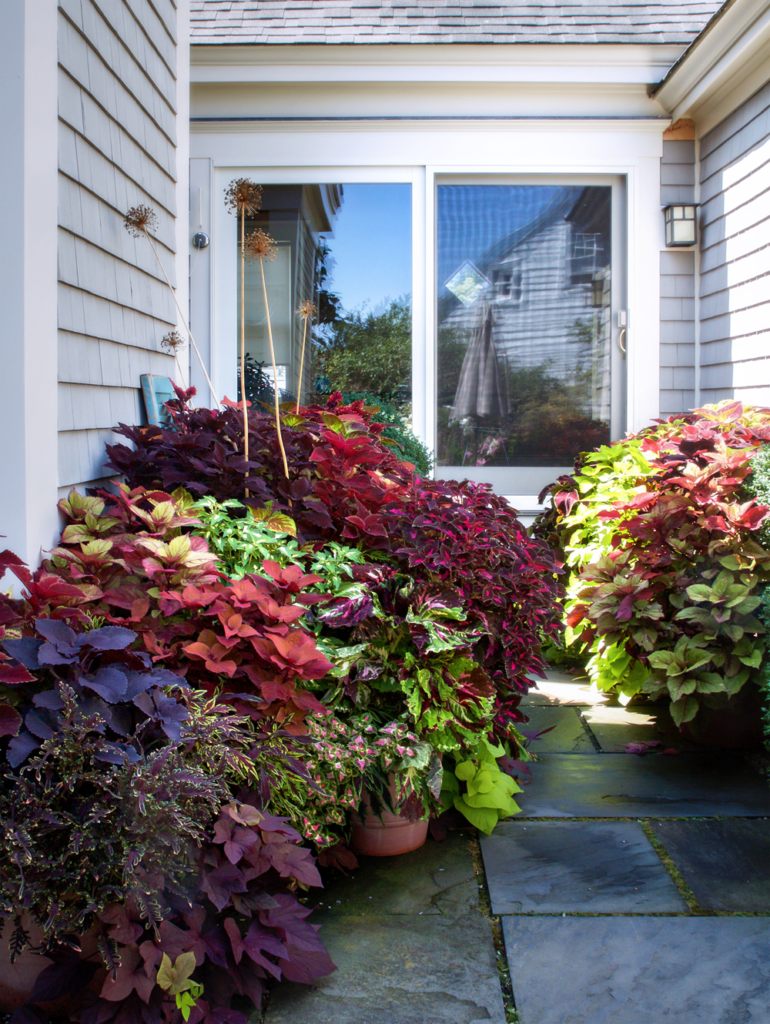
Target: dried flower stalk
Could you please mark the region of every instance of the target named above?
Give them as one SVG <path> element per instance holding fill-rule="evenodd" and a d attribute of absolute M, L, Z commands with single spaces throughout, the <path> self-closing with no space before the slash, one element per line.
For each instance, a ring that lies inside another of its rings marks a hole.
<path fill-rule="evenodd" d="M 217 408 L 221 407 L 205 365 L 186 319 L 179 304 L 175 290 L 172 286 L 156 248 L 150 232 L 157 230 L 158 220 L 153 208 L 143 205 L 139 205 L 128 210 L 124 218 L 124 225 L 127 231 L 134 237 L 145 237 L 149 243 L 158 264 L 174 301 L 179 316 L 198 359 L 210 391 L 211 396 Z"/>
<path fill-rule="evenodd" d="M 240 301 L 240 367 L 243 419 L 244 443 L 244 458 L 247 463 L 249 459 L 249 430 L 246 388 L 245 333 L 245 217 L 252 217 L 261 209 L 262 187 L 247 178 L 233 179 L 225 192 L 225 204 L 228 210 L 240 219 L 241 278 Z M 245 490 L 245 497 L 249 496 L 248 485 Z M 247 480 L 249 475 L 247 467 L 246 476 Z"/>
<path fill-rule="evenodd" d="M 316 306 L 309 300 L 305 300 L 300 305 L 296 313 L 303 319 L 303 333 L 301 353 L 301 360 L 298 384 L 298 390 L 297 403 L 295 413 L 299 414 L 300 396 L 303 379 L 306 340 L 308 321 L 313 320 L 317 314 Z"/>
<path fill-rule="evenodd" d="M 166 333 L 162 338 L 160 343 L 162 349 L 173 355 L 182 379 L 184 378 L 184 372 L 178 354 L 185 347 L 185 342 L 180 333 L 176 329 Z"/>
<path fill-rule="evenodd" d="M 277 255 L 277 247 L 270 235 L 261 230 L 256 230 L 247 237 L 245 243 L 246 259 L 259 261 L 271 358 L 273 370 L 276 429 L 284 467 L 285 477 L 289 480 L 289 473 L 286 455 L 281 432 L 279 391 L 278 387 L 277 370 L 272 333 L 271 322 L 264 271 L 264 260 L 274 261 Z"/>

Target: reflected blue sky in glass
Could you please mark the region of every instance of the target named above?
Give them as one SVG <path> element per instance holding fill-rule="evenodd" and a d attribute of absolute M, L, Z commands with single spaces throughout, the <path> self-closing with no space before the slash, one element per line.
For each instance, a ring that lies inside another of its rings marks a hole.
<path fill-rule="evenodd" d="M 521 229 L 537 218 L 539 214 L 565 190 L 560 186 L 440 185 L 438 189 L 438 282 L 439 294 L 444 291 L 446 281 L 467 258 L 475 262 L 498 240 Z"/>
<path fill-rule="evenodd" d="M 412 285 L 411 250 L 411 186 L 407 184 L 345 184 L 344 201 L 335 221 L 333 236 L 325 236 L 335 262 L 331 275 L 330 290 L 340 295 L 344 309 L 349 310 L 365 305 L 373 311 L 381 308 L 386 299 L 394 299 L 411 294 Z"/>

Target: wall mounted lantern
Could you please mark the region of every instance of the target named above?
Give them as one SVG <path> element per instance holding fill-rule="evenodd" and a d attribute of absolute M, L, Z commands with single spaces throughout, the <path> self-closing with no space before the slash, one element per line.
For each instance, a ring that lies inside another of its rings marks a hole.
<path fill-rule="evenodd" d="M 697 231 L 697 205 L 676 204 L 664 207 L 665 223 L 665 238 L 667 247 L 689 247 L 694 245 L 698 242 Z"/>

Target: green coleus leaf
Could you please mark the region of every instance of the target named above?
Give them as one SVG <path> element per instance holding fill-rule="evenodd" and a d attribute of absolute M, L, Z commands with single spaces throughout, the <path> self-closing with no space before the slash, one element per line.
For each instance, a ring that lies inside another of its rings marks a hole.
<path fill-rule="evenodd" d="M 266 507 L 261 509 L 249 508 L 251 515 L 255 521 L 261 523 L 267 528 L 273 531 L 287 534 L 295 538 L 297 532 L 296 525 L 293 519 L 287 515 L 273 510 L 272 502 L 268 502 Z"/>
<path fill-rule="evenodd" d="M 687 696 L 679 700 L 674 701 L 670 706 L 670 712 L 673 720 L 677 727 L 681 726 L 684 722 L 691 721 L 697 714 L 699 707 L 699 703 L 696 697 L 691 696 Z"/>
<path fill-rule="evenodd" d="M 713 672 L 709 672 L 698 676 L 697 683 L 697 691 L 700 693 L 716 693 L 725 691 L 725 681 L 723 676 L 718 673 Z"/>
<path fill-rule="evenodd" d="M 689 676 L 684 678 L 670 678 L 668 681 L 668 690 L 673 701 L 678 701 L 683 697 L 693 693 L 696 689 L 698 681 L 694 678 Z"/>
<path fill-rule="evenodd" d="M 695 584 L 688 587 L 686 592 L 690 599 L 697 602 L 708 601 L 714 603 L 718 603 L 717 597 L 711 587 L 704 584 Z"/>
<path fill-rule="evenodd" d="M 740 660 L 743 664 L 757 669 L 762 663 L 762 653 L 761 649 L 757 647 L 749 654 L 740 657 Z"/>

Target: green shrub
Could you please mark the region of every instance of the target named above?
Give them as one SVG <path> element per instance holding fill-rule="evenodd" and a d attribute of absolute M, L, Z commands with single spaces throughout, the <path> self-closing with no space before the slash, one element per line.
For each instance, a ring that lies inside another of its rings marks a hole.
<path fill-rule="evenodd" d="M 382 436 L 395 444 L 398 457 L 413 464 L 417 473 L 425 478 L 431 474 L 435 461 L 432 452 L 413 432 L 402 410 L 387 398 L 372 392 L 363 392 L 359 393 L 344 393 L 344 402 L 363 401 L 367 407 L 376 407 L 377 411 L 372 414 L 372 422 L 387 424 Z"/>

